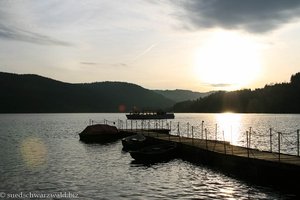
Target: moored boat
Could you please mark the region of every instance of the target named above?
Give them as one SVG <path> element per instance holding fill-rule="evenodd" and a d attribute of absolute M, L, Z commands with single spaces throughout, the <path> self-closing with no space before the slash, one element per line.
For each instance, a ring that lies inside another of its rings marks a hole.
<path fill-rule="evenodd" d="M 105 124 L 93 124 L 95 125 L 90 125 L 88 126 L 79 134 L 80 140 L 88 143 L 92 143 L 96 142 L 99 143 L 105 143 L 117 141 L 117 140 L 127 136 L 131 134 L 121 133 L 120 133 L 116 127 Z"/>
<path fill-rule="evenodd" d="M 174 113 L 160 112 L 131 112 L 128 114 L 126 114 L 127 119 L 132 120 L 142 120 L 159 119 L 174 119 L 175 117 Z"/>
<path fill-rule="evenodd" d="M 146 140 L 147 140 L 145 136 L 142 133 L 138 133 L 138 134 L 130 136 L 127 137 L 122 139 L 123 150 L 127 151 L 132 150 L 136 150 L 141 148 L 145 146 L 146 144 Z"/>
<path fill-rule="evenodd" d="M 131 151 L 129 152 L 132 158 L 133 158 L 137 161 L 142 162 L 151 162 L 166 161 L 176 157 L 177 153 L 177 143 L 173 142 L 164 142 L 166 143 L 162 143 L 154 145 L 153 145 L 140 149 L 136 151 Z"/>

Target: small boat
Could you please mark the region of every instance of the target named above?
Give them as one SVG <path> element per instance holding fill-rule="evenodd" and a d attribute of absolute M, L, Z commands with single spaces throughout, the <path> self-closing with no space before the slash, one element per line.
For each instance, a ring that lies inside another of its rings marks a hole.
<path fill-rule="evenodd" d="M 89 143 L 105 143 L 117 141 L 117 140 L 127 136 L 130 134 L 124 134 L 120 133 L 116 127 L 105 124 L 93 124 L 95 125 L 90 125 L 88 126 L 79 134 L 80 140 Z"/>
<path fill-rule="evenodd" d="M 153 162 L 166 161 L 176 157 L 177 151 L 177 143 L 173 142 L 164 142 L 166 143 L 162 143 L 154 145 L 153 145 L 140 149 L 136 151 L 129 151 L 131 157 L 137 161 L 142 162 L 148 162 L 146 163 Z"/>
<path fill-rule="evenodd" d="M 130 136 L 127 137 L 122 139 L 123 150 L 127 151 L 130 150 L 136 150 L 141 148 L 145 146 L 146 144 L 146 138 L 143 134 L 139 133 L 138 134 Z"/>
<path fill-rule="evenodd" d="M 131 112 L 128 114 L 126 114 L 127 119 L 132 120 L 142 120 L 159 119 L 174 119 L 175 117 L 174 113 L 170 113 L 159 111 L 161 112 Z"/>

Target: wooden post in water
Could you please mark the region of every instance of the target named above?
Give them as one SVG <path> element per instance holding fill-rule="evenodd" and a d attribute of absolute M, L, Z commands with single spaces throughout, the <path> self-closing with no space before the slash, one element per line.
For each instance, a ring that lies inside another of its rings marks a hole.
<path fill-rule="evenodd" d="M 297 131 L 297 156 L 299 156 L 299 128 Z"/>
<path fill-rule="evenodd" d="M 280 140 L 281 132 L 278 132 L 278 157 L 280 163 Z"/>
<path fill-rule="evenodd" d="M 272 128 L 270 128 L 270 152 L 272 152 Z"/>
<path fill-rule="evenodd" d="M 133 121 L 131 119 L 131 131 L 133 128 Z"/>

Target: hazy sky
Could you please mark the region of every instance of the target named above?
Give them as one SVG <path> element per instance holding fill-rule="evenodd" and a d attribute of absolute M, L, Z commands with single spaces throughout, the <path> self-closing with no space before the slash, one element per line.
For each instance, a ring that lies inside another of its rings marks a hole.
<path fill-rule="evenodd" d="M 49 0 L 45 1 L 15 0 L 0 0 L 0 71 L 16 73 L 36 74 L 67 82 L 123 81 L 135 83 L 150 89 L 190 89 L 196 91 L 204 91 L 224 89 L 254 88 L 262 87 L 266 84 L 289 81 L 291 75 L 300 71 L 300 0 L 253 0 L 249 1 L 233 0 L 133 0 Z"/>

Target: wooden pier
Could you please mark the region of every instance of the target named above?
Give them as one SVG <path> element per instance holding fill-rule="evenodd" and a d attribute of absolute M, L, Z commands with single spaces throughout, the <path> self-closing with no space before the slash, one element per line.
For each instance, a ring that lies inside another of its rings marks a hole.
<path fill-rule="evenodd" d="M 158 140 L 170 141 L 178 143 L 179 148 L 178 155 L 179 158 L 195 163 L 201 163 L 226 173 L 259 183 L 264 183 L 269 186 L 271 185 L 279 189 L 289 190 L 295 193 L 299 194 L 300 176 L 300 156 L 290 155 L 274 152 L 262 151 L 255 149 L 232 145 L 228 142 L 213 140 L 199 139 L 195 138 L 183 137 L 168 134 L 164 131 L 157 132 L 153 131 L 137 130 L 123 130 L 121 131 L 135 133 L 143 133 L 144 135 L 152 138 Z"/>

